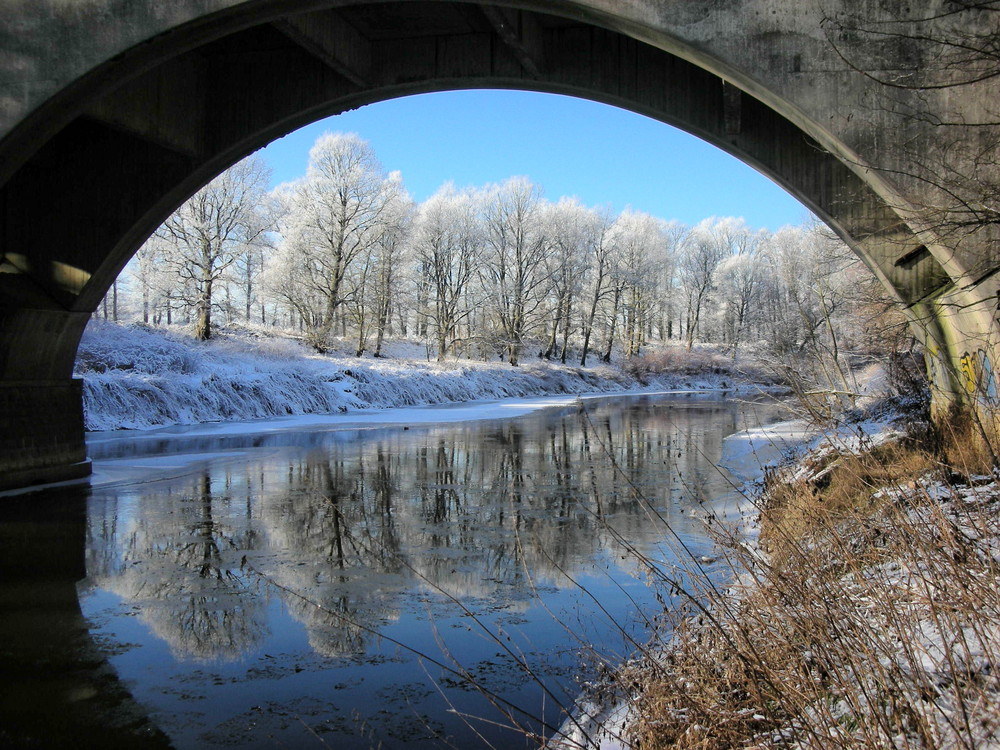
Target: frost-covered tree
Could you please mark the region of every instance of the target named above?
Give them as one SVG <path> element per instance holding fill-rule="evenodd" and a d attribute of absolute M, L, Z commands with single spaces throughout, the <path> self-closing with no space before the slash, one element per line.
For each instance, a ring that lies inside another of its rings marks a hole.
<path fill-rule="evenodd" d="M 776 330 L 777 336 L 785 341 L 777 348 L 784 351 L 814 349 L 822 328 L 823 315 L 813 290 L 820 270 L 815 248 L 807 234 L 797 227 L 784 227 L 773 235 L 767 244 L 771 270 L 779 285 L 779 299 L 777 312 L 784 322 Z"/>
<path fill-rule="evenodd" d="M 480 272 L 490 309 L 509 364 L 518 366 L 526 337 L 539 322 L 539 314 L 542 309 L 544 286 L 548 280 L 544 263 L 545 245 L 541 220 L 542 196 L 540 188 L 525 177 L 516 177 L 487 188 L 482 194 L 486 234 L 487 255 Z"/>
<path fill-rule="evenodd" d="M 345 298 L 344 281 L 353 265 L 366 256 L 384 230 L 389 209 L 396 197 L 398 184 L 389 178 L 370 145 L 355 134 L 329 133 L 319 138 L 311 150 L 306 175 L 287 189 L 284 196 L 287 212 L 282 225 L 283 245 L 282 262 L 290 265 L 292 272 L 281 286 L 281 296 L 304 314 L 312 345 L 324 349 Z M 305 309 L 316 299 L 322 300 L 322 309 Z"/>
<path fill-rule="evenodd" d="M 163 262 L 164 251 L 162 239 L 154 234 L 140 248 L 127 268 L 132 288 L 136 290 L 139 298 L 138 307 L 141 311 L 141 319 L 144 324 L 149 324 L 155 320 L 157 310 L 162 309 L 176 283 Z"/>
<path fill-rule="evenodd" d="M 401 173 L 393 171 L 383 184 L 384 205 L 381 211 L 381 219 L 372 239 L 362 250 L 355 261 L 346 271 L 344 297 L 357 338 L 355 355 L 360 356 L 367 350 L 370 334 L 376 333 L 375 356 L 381 356 L 381 349 L 393 304 L 400 286 L 399 282 L 413 207 L 411 199 L 403 186 Z"/>
<path fill-rule="evenodd" d="M 262 325 L 266 323 L 265 307 L 259 286 L 260 277 L 265 265 L 268 255 L 273 249 L 268 242 L 260 242 L 250 246 L 238 257 L 225 274 L 224 281 L 237 289 L 239 300 L 242 304 L 241 314 L 245 322 L 249 323 L 256 320 Z M 255 306 L 258 312 L 255 316 Z"/>
<path fill-rule="evenodd" d="M 753 232 L 745 227 L 731 245 L 735 253 L 722 260 L 717 269 L 720 321 L 724 342 L 734 358 L 748 327 L 754 321 L 755 305 L 766 269 L 765 263 L 758 253 L 766 236 L 763 232 Z"/>
<path fill-rule="evenodd" d="M 584 307 L 581 323 L 582 339 L 580 365 L 585 367 L 590 352 L 599 309 L 605 302 L 611 291 L 611 282 L 614 263 L 614 251 L 613 238 L 611 230 L 614 225 L 614 218 L 610 210 L 604 209 L 593 212 L 589 221 L 586 225 L 587 232 L 585 238 L 586 254 L 584 290 Z"/>
<path fill-rule="evenodd" d="M 484 225 L 479 210 L 479 200 L 472 188 L 458 191 L 449 182 L 420 206 L 415 222 L 412 240 L 414 252 L 423 274 L 422 282 L 426 287 L 426 303 L 421 311 L 434 331 L 437 358 L 440 362 L 454 346 L 459 336 L 459 328 L 471 315 L 472 307 L 467 304 L 466 294 L 481 264 L 485 239 Z"/>
<path fill-rule="evenodd" d="M 401 304 L 408 258 L 411 253 L 410 243 L 415 206 L 410 196 L 403 187 L 401 173 L 392 172 L 389 181 L 390 190 L 395 184 L 395 191 L 387 211 L 387 220 L 375 246 L 375 277 L 372 285 L 373 291 L 372 300 L 376 338 L 373 355 L 380 358 L 385 337 L 391 326 L 393 308 Z"/>
<path fill-rule="evenodd" d="M 658 267 L 667 239 L 665 223 L 651 215 L 626 209 L 617 219 L 612 230 L 617 259 L 614 276 L 620 287 L 620 304 L 617 311 L 620 315 L 625 356 L 636 356 L 646 341 L 646 333 L 656 291 L 656 282 L 659 276 Z M 609 359 L 610 345 L 606 353 Z"/>
<path fill-rule="evenodd" d="M 686 242 L 690 228 L 675 220 L 661 223 L 662 243 L 659 247 L 653 269 L 655 290 L 652 314 L 655 326 L 660 342 L 667 341 L 680 336 L 680 325 L 677 319 L 679 305 L 678 301 L 677 270 L 679 252 Z"/>
<path fill-rule="evenodd" d="M 174 291 L 196 315 L 195 336 L 203 340 L 211 337 L 215 286 L 230 266 L 253 245 L 263 242 L 274 221 L 266 197 L 271 172 L 261 157 L 254 155 L 234 165 L 202 188 L 172 214 L 156 232 L 155 239 L 162 262 L 173 270 L 181 282 Z"/>
<path fill-rule="evenodd" d="M 547 359 L 553 357 L 561 335 L 561 346 L 560 361 L 566 363 L 570 338 L 577 330 L 579 316 L 576 309 L 582 292 L 585 273 L 591 256 L 590 248 L 594 239 L 595 211 L 584 206 L 576 198 L 563 198 L 554 204 L 547 204 L 543 211 L 544 235 L 546 239 L 546 262 L 549 285 L 548 290 L 550 314 L 548 342 L 541 355 Z"/>
<path fill-rule="evenodd" d="M 681 250 L 678 262 L 678 274 L 686 305 L 686 317 L 685 324 L 687 348 L 691 349 L 700 327 L 704 307 L 710 296 L 719 264 L 732 253 L 734 241 L 739 241 L 742 228 L 746 226 L 741 219 L 720 219 L 713 217 L 704 220 L 694 227 Z"/>
<path fill-rule="evenodd" d="M 844 244 L 819 225 L 811 227 L 784 227 L 762 243 L 761 253 L 768 261 L 764 282 L 761 287 L 764 303 L 768 308 L 766 318 L 771 319 L 769 333 L 772 352 L 781 355 L 780 365 L 795 377 L 846 393 L 854 390 L 851 368 L 842 343 L 856 327 L 856 308 L 850 302 L 854 297 L 859 281 L 856 275 L 846 272 L 858 262 Z"/>

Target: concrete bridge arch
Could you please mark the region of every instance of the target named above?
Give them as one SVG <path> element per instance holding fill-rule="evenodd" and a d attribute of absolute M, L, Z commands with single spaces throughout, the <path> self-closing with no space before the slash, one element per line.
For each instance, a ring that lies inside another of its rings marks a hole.
<path fill-rule="evenodd" d="M 996 287 L 991 238 L 968 232 L 959 242 L 936 236 L 924 210 L 941 196 L 909 153 L 927 153 L 939 132 L 901 105 L 895 91 L 857 70 L 849 57 L 860 42 L 839 27 L 840 47 L 828 35 L 838 16 L 882 22 L 894 12 L 866 0 L 707 0 L 701 3 L 667 3 L 656 0 L 527 0 L 499 3 L 345 0 L 93 0 L 85 5 L 54 0 L 1 0 L 0 50 L 0 256 L 0 472 L 0 488 L 86 474 L 80 387 L 71 377 L 76 347 L 87 320 L 122 267 L 157 225 L 202 184 L 250 151 L 313 120 L 361 105 L 406 94 L 461 88 L 518 88 L 581 96 L 647 114 L 710 141 L 776 180 L 842 235 L 912 313 L 915 327 L 936 356 L 933 379 L 944 398 L 963 393 L 958 363 L 972 345 L 992 357 Z M 942 117 L 978 117 L 991 81 L 955 93 L 947 87 L 910 102 Z M 880 70 L 910 70 L 931 53 L 916 40 L 896 39 L 878 50 Z"/>

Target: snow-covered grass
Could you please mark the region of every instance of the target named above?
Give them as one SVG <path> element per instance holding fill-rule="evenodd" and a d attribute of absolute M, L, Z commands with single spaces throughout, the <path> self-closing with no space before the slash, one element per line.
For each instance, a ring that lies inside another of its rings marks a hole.
<path fill-rule="evenodd" d="M 743 534 L 720 528 L 719 541 L 735 569 L 743 571 L 736 585 L 717 591 L 692 568 L 688 607 L 675 614 L 665 613 L 664 637 L 617 674 L 618 694 L 627 698 L 605 715 L 609 725 L 603 734 L 592 725 L 589 739 L 573 731 L 575 743 L 555 743 L 556 747 L 700 748 L 989 748 L 1000 748 L 1000 586 L 1000 483 L 987 466 L 944 461 L 970 443 L 968 433 L 902 432 L 883 411 L 881 420 L 860 420 L 818 442 L 795 463 L 771 472 L 756 506 L 762 527 L 758 543 L 749 543 Z M 659 572 L 659 581 L 677 580 L 676 573 Z"/>
<path fill-rule="evenodd" d="M 94 321 L 87 328 L 78 353 L 76 374 L 83 378 L 85 423 L 88 430 L 141 429 L 157 426 L 323 412 L 338 412 L 361 403 L 343 372 L 335 368 L 325 368 L 292 341 L 237 339 L 216 341 L 200 345 L 184 336 L 136 326 L 125 327 Z"/>
<path fill-rule="evenodd" d="M 655 389 L 700 389 L 746 387 L 754 375 L 707 362 L 706 355 L 668 369 L 631 360 L 628 367 L 602 365 L 583 368 L 531 360 L 514 369 L 503 362 L 449 361 L 441 363 L 427 361 L 424 347 L 407 341 L 392 342 L 384 348 L 390 356 L 377 359 L 334 353 L 319 355 L 295 339 L 260 335 L 250 331 L 223 333 L 210 342 L 198 342 L 180 333 L 93 321 L 86 330 L 77 357 L 77 375 L 83 378 L 85 419 L 88 430 L 145 429 L 159 426 L 307 414 L 331 414 L 363 409 L 424 405 L 519 397 Z"/>

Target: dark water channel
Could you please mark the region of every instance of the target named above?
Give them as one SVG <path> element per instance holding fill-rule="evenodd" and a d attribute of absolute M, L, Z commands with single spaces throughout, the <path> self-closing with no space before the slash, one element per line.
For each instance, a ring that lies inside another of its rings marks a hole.
<path fill-rule="evenodd" d="M 691 510 L 730 489 L 716 467 L 726 434 L 784 416 L 777 405 L 737 403 L 708 395 L 595 399 L 510 420 L 257 436 L 188 444 L 180 434 L 155 450 L 216 452 L 197 466 L 91 489 L 61 489 L 0 504 L 4 549 L 0 601 L 5 606 L 1 740 L 110 734 L 102 746 L 114 746 L 119 730 L 140 743 L 195 747 L 435 747 L 536 746 L 506 726 L 512 717 L 531 731 L 550 735 L 598 662 L 617 663 L 648 637 L 648 622 L 667 593 L 651 586 L 632 549 L 671 566 L 677 553 L 676 533 L 695 555 L 712 555 L 712 543 Z M 106 457 L 124 455 L 120 440 Z M 38 695 L 52 701 L 48 714 Z"/>

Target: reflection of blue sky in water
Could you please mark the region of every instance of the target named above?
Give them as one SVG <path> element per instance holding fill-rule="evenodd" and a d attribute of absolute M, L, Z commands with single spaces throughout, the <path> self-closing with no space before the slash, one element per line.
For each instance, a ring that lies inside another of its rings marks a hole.
<path fill-rule="evenodd" d="M 251 745 L 272 736 L 293 744 L 303 740 L 304 723 L 318 732 L 335 732 L 336 747 L 369 746 L 356 717 L 390 747 L 426 735 L 426 724 L 468 740 L 470 736 L 431 683 L 435 679 L 461 710 L 496 719 L 496 712 L 461 680 L 393 643 L 393 639 L 446 663 L 456 662 L 491 689 L 535 714 L 547 705 L 549 723 L 559 725 L 559 713 L 514 659 L 486 634 L 476 618 L 526 663 L 538 669 L 562 700 L 573 699 L 581 646 L 596 643 L 601 656 L 616 661 L 631 650 L 626 638 L 569 579 L 583 583 L 639 643 L 646 634 L 630 598 L 652 609 L 655 596 L 616 539 L 625 538 L 655 559 L 671 559 L 660 517 L 700 555 L 712 549 L 691 513 L 691 496 L 711 497 L 727 488 L 715 468 L 724 436 L 742 426 L 737 405 L 703 397 L 587 401 L 585 417 L 575 408 L 542 412 L 515 420 L 366 431 L 364 440 L 274 444 L 241 451 L 183 476 L 135 486 L 97 488 L 89 505 L 88 588 L 82 603 L 104 643 L 117 652 L 111 661 L 179 747 L 229 740 Z M 636 498 L 629 481 L 654 501 L 654 515 Z M 619 471 L 607 459 L 605 447 L 615 456 Z"/>

